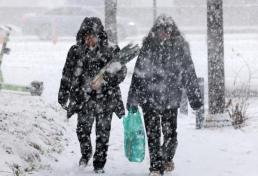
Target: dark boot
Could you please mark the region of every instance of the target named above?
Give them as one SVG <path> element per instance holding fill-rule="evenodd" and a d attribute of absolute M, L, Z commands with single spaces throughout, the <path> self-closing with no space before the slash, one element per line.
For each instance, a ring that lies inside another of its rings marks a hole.
<path fill-rule="evenodd" d="M 90 157 L 86 156 L 87 155 L 82 155 L 82 156 L 79 161 L 79 166 L 84 167 L 86 167 L 89 161 Z"/>
<path fill-rule="evenodd" d="M 99 169 L 94 169 L 94 172 L 98 174 L 102 174 L 106 172 L 102 169 L 104 168 L 97 168 Z"/>
<path fill-rule="evenodd" d="M 163 175 L 159 172 L 161 171 L 151 171 L 149 174 L 149 176 L 161 176 Z"/>
<path fill-rule="evenodd" d="M 165 172 L 171 172 L 175 169 L 175 165 L 173 161 L 169 162 L 165 162 L 164 165 Z"/>

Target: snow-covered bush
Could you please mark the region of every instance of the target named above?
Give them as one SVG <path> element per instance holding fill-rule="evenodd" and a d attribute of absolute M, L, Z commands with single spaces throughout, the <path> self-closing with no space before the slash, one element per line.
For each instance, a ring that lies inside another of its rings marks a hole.
<path fill-rule="evenodd" d="M 226 93 L 228 100 L 226 104 L 226 110 L 228 113 L 232 121 L 232 125 L 233 125 L 235 129 L 240 128 L 245 125 L 245 121 L 247 120 L 247 116 L 246 113 L 249 106 L 249 100 L 252 95 L 253 91 L 252 92 L 250 87 L 252 75 L 251 70 L 248 64 L 245 60 L 241 55 L 240 53 L 236 53 L 236 58 L 242 60 L 243 62 L 243 66 L 236 72 L 234 80 L 233 86 L 234 87 L 229 90 L 226 91 Z M 246 80 L 241 79 L 239 75 L 242 73 L 245 68 L 247 71 L 248 76 Z"/>

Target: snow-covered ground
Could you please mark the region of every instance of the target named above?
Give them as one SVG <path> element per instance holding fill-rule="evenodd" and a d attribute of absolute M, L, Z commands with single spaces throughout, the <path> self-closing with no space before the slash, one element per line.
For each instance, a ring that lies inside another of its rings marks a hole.
<path fill-rule="evenodd" d="M 78 168 L 78 161 L 80 157 L 80 152 L 75 130 L 76 126 L 76 118 L 74 117 L 67 123 L 64 113 L 57 104 L 57 95 L 62 69 L 68 49 L 73 44 L 73 40 L 66 39 L 54 44 L 50 42 L 45 42 L 24 38 L 12 38 L 8 46 L 12 49 L 10 55 L 4 57 L 3 65 L 3 74 L 6 82 L 27 85 L 33 80 L 39 80 L 44 81 L 45 90 L 41 98 L 18 94 L 1 93 L 0 106 L 0 152 L 0 176 L 11 175 L 9 166 L 15 163 L 26 168 L 30 165 L 26 160 L 25 156 L 33 156 L 37 167 L 41 168 L 39 172 L 33 171 L 35 176 L 76 176 L 94 175 L 91 160 L 88 168 Z M 258 99 L 253 98 L 248 113 L 249 118 L 246 126 L 240 130 L 236 130 L 232 127 L 213 129 L 196 130 L 194 114 L 190 112 L 188 116 L 179 115 L 178 120 L 178 134 L 179 146 L 175 157 L 176 169 L 173 173 L 174 176 L 257 176 L 258 172 L 258 114 L 257 110 Z M 225 36 L 225 69 L 227 86 L 231 86 L 235 76 L 246 81 L 248 74 L 248 66 L 252 74 L 252 87 L 254 88 L 258 86 L 257 73 L 258 40 L 258 35 L 231 35 Z M 122 120 L 114 117 L 112 123 L 112 127 L 108 160 L 105 168 L 107 176 L 118 176 L 122 175 L 135 176 L 147 175 L 149 162 L 148 153 L 143 163 L 129 163 L 123 154 L 123 135 Z M 206 37 L 201 35 L 185 35 L 189 40 L 194 62 L 198 75 L 207 78 L 207 56 Z M 134 61 L 128 65 L 128 76 L 121 86 L 123 99 L 126 103 L 128 89 Z M 141 40 L 141 36 L 123 41 L 121 45 L 131 41 L 138 44 Z M 92 136 L 94 141 L 94 130 Z M 36 159 L 39 155 L 40 160 Z"/>
<path fill-rule="evenodd" d="M 50 167 L 49 161 L 58 161 L 58 156 L 65 149 L 65 145 L 68 141 L 65 134 L 67 126 L 63 118 L 64 114 L 57 108 L 47 103 L 39 97 L 32 97 L 27 94 L 21 94 L 6 92 L 0 92 L 1 99 L 0 100 L 0 157 L 1 155 L 0 163 L 0 176 L 13 175 L 12 172 L 16 173 L 16 175 L 22 175 L 26 172 L 29 173 L 39 169 L 45 169 Z M 49 162 L 43 162 L 47 160 Z"/>

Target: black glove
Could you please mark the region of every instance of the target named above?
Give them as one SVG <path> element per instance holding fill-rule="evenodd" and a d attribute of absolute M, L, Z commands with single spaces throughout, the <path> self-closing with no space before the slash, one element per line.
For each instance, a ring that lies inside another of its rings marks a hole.
<path fill-rule="evenodd" d="M 129 112 L 136 113 L 138 110 L 138 106 L 132 105 L 130 106 L 127 107 L 127 108 Z"/>
<path fill-rule="evenodd" d="M 190 103 L 192 109 L 195 110 L 195 111 L 200 109 L 203 105 L 204 104 L 200 101 L 195 101 L 197 102 Z"/>
<path fill-rule="evenodd" d="M 115 76 L 114 73 L 112 73 L 105 71 L 103 75 L 103 79 L 107 82 L 108 82 L 108 83 L 113 81 L 112 78 L 113 80 Z"/>
<path fill-rule="evenodd" d="M 84 102 L 79 103 L 75 101 L 71 102 L 70 102 L 66 110 L 67 110 L 67 117 L 68 119 L 74 115 L 75 114 L 81 112 L 84 105 Z"/>
<path fill-rule="evenodd" d="M 68 109 L 68 108 L 66 104 L 60 104 L 63 109 L 67 111 Z"/>
<path fill-rule="evenodd" d="M 66 110 L 67 114 L 67 119 L 68 119 L 74 114 L 71 110 L 70 107 L 69 109 L 67 105 L 61 105 L 64 110 Z"/>
<path fill-rule="evenodd" d="M 74 113 L 75 112 L 71 112 L 70 110 L 67 110 L 67 119 L 70 119 Z"/>
<path fill-rule="evenodd" d="M 60 102 L 61 107 L 65 110 L 66 110 L 67 114 L 67 119 L 68 119 L 75 113 L 71 112 L 71 111 L 68 107 L 67 105 L 62 103 L 62 105 Z"/>

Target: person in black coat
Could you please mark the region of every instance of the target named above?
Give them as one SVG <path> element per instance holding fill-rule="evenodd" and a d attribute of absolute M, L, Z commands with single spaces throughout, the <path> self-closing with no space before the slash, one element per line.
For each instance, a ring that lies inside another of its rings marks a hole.
<path fill-rule="evenodd" d="M 78 139 L 80 143 L 81 152 L 82 156 L 79 162 L 79 165 L 86 165 L 91 157 L 92 153 L 92 148 L 90 136 L 94 119 L 96 122 L 96 148 L 93 161 L 94 170 L 97 172 L 102 172 L 106 161 L 111 124 L 112 114 L 114 111 L 120 119 L 125 113 L 125 109 L 122 100 L 119 85 L 125 78 L 127 70 L 125 66 L 118 67 L 116 65 L 116 69 L 109 69 L 96 81 L 92 81 L 93 79 L 106 64 L 119 52 L 119 47 L 109 47 L 107 35 L 102 24 L 100 19 L 95 17 L 86 17 L 82 23 L 76 37 L 77 44 L 72 46 L 69 51 L 67 57 L 63 70 L 58 97 L 58 101 L 63 108 L 67 110 L 67 117 L 70 118 L 74 113 L 78 114 L 77 133 Z M 110 67 L 112 68 L 112 63 Z"/>
<path fill-rule="evenodd" d="M 187 94 L 191 107 L 195 110 L 199 109 L 202 106 L 201 95 L 195 71 L 188 44 L 178 29 L 173 19 L 165 15 L 161 15 L 157 19 L 147 37 L 144 39 L 142 48 L 136 62 L 129 91 L 127 103 L 127 109 L 136 112 L 139 104 L 142 107 L 148 142 L 150 158 L 150 175 L 159 175 L 166 171 L 172 171 L 174 168 L 173 160 L 177 145 L 177 111 L 180 105 L 181 98 L 183 89 L 186 89 Z M 164 138 L 164 142 L 162 146 L 160 145 L 161 133 L 161 126 Z"/>

